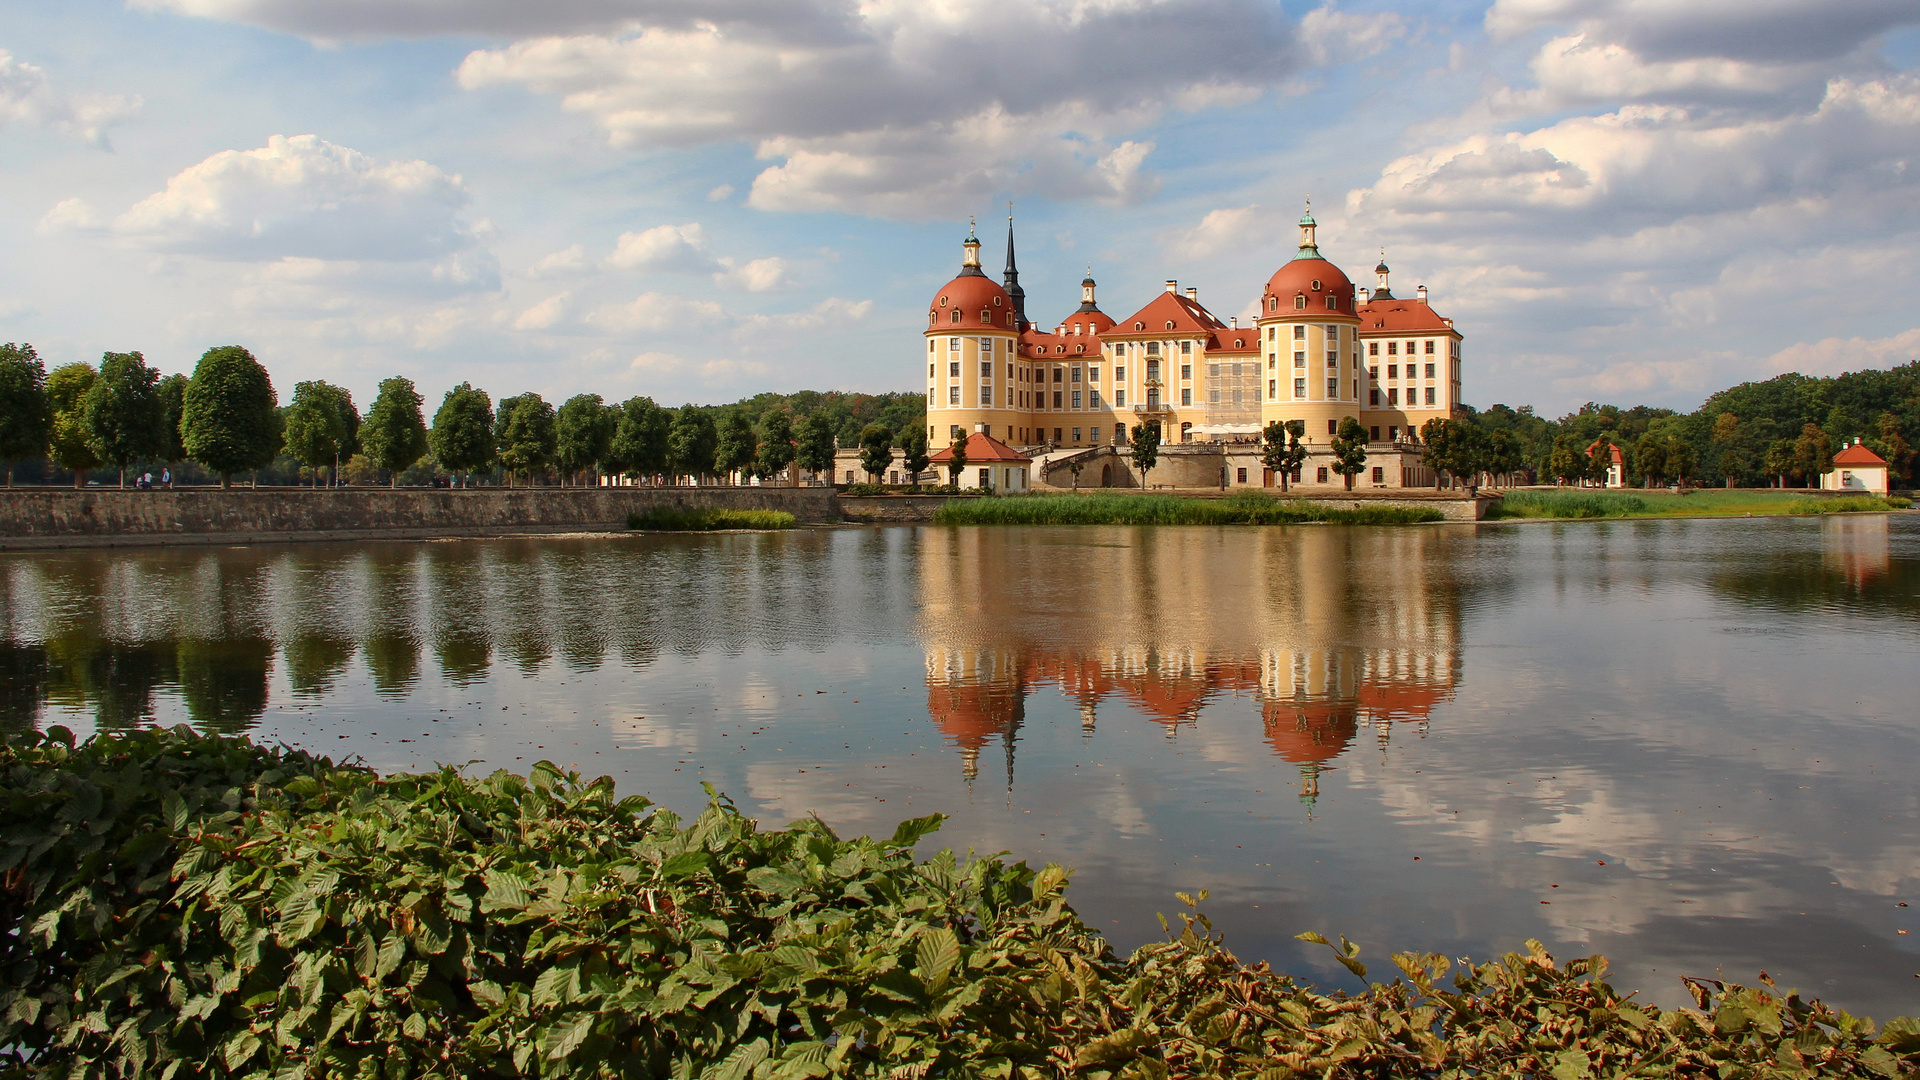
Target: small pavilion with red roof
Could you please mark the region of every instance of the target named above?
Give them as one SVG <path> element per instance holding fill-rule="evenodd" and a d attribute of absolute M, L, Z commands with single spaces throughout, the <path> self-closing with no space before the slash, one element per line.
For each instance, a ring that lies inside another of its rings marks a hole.
<path fill-rule="evenodd" d="M 977 429 L 961 444 L 962 464 L 957 485 L 964 490 L 990 490 L 1005 493 L 1024 492 L 1030 489 L 1030 458 L 983 431 Z M 930 467 L 947 474 L 955 456 L 954 446 L 949 446 L 930 456 Z"/>
<path fill-rule="evenodd" d="M 1888 463 L 1878 455 L 1860 444 L 1857 437 L 1853 443 L 1834 456 L 1832 468 L 1822 475 L 1820 489 L 1886 495 L 1889 489 Z"/>

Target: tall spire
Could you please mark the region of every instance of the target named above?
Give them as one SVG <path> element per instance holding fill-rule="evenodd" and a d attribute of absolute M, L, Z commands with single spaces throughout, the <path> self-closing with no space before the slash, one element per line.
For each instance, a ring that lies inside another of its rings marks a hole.
<path fill-rule="evenodd" d="M 1006 267 L 1003 278 L 1003 286 L 1010 298 L 1019 330 L 1025 330 L 1029 324 L 1025 309 L 1025 293 L 1018 280 L 1018 272 L 1016 264 L 1012 204 L 1010 200 L 1009 206 Z"/>
<path fill-rule="evenodd" d="M 1372 299 L 1393 299 L 1389 286 L 1389 268 L 1384 259 L 1384 248 L 1381 248 L 1381 260 L 1376 267 L 1377 287 L 1372 295 Z"/>

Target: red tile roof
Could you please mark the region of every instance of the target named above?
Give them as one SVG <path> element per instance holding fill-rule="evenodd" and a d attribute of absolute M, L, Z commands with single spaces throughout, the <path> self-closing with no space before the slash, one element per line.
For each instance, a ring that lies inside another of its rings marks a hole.
<path fill-rule="evenodd" d="M 1836 454 L 1833 460 L 1835 465 L 1858 466 L 1887 466 L 1887 462 L 1877 454 L 1861 445 L 1855 444 Z"/>
<path fill-rule="evenodd" d="M 1419 301 L 1394 298 L 1361 304 L 1357 312 L 1361 320 L 1360 332 L 1362 336 L 1412 332 L 1443 332 L 1452 330 L 1450 321 L 1438 315 L 1430 305 Z"/>
<path fill-rule="evenodd" d="M 1210 334 L 1226 325 L 1196 301 L 1174 292 L 1163 292 L 1133 315 L 1118 322 L 1106 336 L 1151 335 L 1170 333 L 1188 336 Z"/>
<path fill-rule="evenodd" d="M 974 432 L 968 436 L 964 444 L 966 465 L 998 463 L 1027 463 L 1032 460 L 1005 444 L 982 432 Z M 952 458 L 951 446 L 930 455 L 929 462 L 942 466 Z"/>

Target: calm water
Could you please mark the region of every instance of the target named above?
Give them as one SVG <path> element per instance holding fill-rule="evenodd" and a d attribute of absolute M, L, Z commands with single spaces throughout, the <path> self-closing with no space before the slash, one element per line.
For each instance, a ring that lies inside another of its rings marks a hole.
<path fill-rule="evenodd" d="M 1348 934 L 1380 968 L 1401 947 L 1483 957 L 1537 936 L 1559 956 L 1605 952 L 1619 983 L 1674 1004 L 1683 972 L 1751 980 L 1757 972 L 1873 1015 L 1920 1012 L 1920 514 L 1884 517 L 1418 527 L 1401 529 L 858 529 L 767 534 L 0 555 L 0 724 L 98 728 L 184 721 L 407 770 L 448 762 L 521 770 L 547 757 L 682 810 L 697 809 L 704 779 L 774 825 L 815 811 L 842 832 L 888 831 L 897 819 L 938 810 L 954 815 L 937 842 L 1075 866 L 1074 902 L 1124 949 L 1152 937 L 1176 890 L 1211 889 L 1208 907 L 1236 950 L 1344 986 L 1351 978 L 1290 938 L 1305 929 Z"/>

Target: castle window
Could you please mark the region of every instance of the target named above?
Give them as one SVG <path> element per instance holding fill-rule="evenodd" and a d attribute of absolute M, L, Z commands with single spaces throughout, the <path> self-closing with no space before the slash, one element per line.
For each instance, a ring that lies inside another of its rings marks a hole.
<path fill-rule="evenodd" d="M 1336 377 L 1329 377 L 1327 380 L 1327 397 L 1330 399 L 1335 399 L 1339 397 L 1337 387 L 1338 381 Z"/>
<path fill-rule="evenodd" d="M 1304 341 L 1307 337 L 1305 324 L 1300 324 L 1293 327 L 1293 335 L 1294 339 Z"/>
<path fill-rule="evenodd" d="M 1096 409 L 1100 408 L 1102 404 L 1099 390 L 1089 390 L 1089 401 L 1090 407 Z"/>
<path fill-rule="evenodd" d="M 1293 366 L 1297 368 L 1302 368 L 1306 366 L 1305 356 L 1306 354 L 1304 350 L 1299 350 L 1294 353 L 1294 362 Z"/>
<path fill-rule="evenodd" d="M 1081 345 L 1076 345 L 1075 350 L 1076 355 L 1084 354 L 1084 344 L 1079 344 Z"/>
<path fill-rule="evenodd" d="M 1430 406 L 1436 404 L 1434 387 L 1427 387 L 1425 390 L 1425 404 Z"/>
<path fill-rule="evenodd" d="M 992 395 L 991 388 L 983 385 L 980 389 L 980 404 L 983 406 L 992 406 Z"/>
<path fill-rule="evenodd" d="M 1114 378 L 1116 382 L 1124 381 L 1126 370 L 1124 366 L 1117 366 L 1114 370 Z"/>
<path fill-rule="evenodd" d="M 998 296 L 995 296 L 992 301 L 994 306 L 999 307 L 1002 303 L 1002 298 Z"/>
<path fill-rule="evenodd" d="M 1192 355 L 1192 342 L 1189 340 L 1182 340 L 1180 343 L 1180 351 L 1182 355 Z"/>
<path fill-rule="evenodd" d="M 1373 356 L 1379 355 L 1379 342 L 1373 341 L 1368 343 L 1368 355 Z"/>
<path fill-rule="evenodd" d="M 1330 294 L 1326 296 L 1326 307 L 1330 310 L 1338 310 L 1338 296 Z"/>
<path fill-rule="evenodd" d="M 956 352 L 960 350 L 961 339 L 957 337 L 949 338 L 949 351 Z"/>
<path fill-rule="evenodd" d="M 960 388 L 956 385 L 949 387 L 949 404 L 955 406 L 960 404 Z"/>
<path fill-rule="evenodd" d="M 1217 388 L 1209 389 L 1209 404 L 1219 404 L 1221 391 Z"/>
<path fill-rule="evenodd" d="M 1219 378 L 1221 373 L 1221 365 L 1217 362 L 1208 364 L 1208 374 L 1209 378 Z"/>
<path fill-rule="evenodd" d="M 1122 389 L 1118 389 L 1114 391 L 1115 408 L 1124 408 L 1126 401 L 1126 392 Z"/>
<path fill-rule="evenodd" d="M 983 324 L 991 325 L 993 320 L 991 311 L 986 309 L 982 309 L 980 320 Z"/>
<path fill-rule="evenodd" d="M 1081 383 L 1083 369 L 1075 365 L 1071 370 L 1071 374 L 1070 381 L 1076 384 Z"/>
<path fill-rule="evenodd" d="M 981 351 L 990 353 L 993 348 L 993 339 L 984 337 L 979 339 L 979 343 Z"/>
<path fill-rule="evenodd" d="M 1370 389 L 1369 393 L 1370 399 L 1369 404 L 1374 407 L 1378 407 L 1380 403 L 1380 390 L 1376 387 Z"/>
<path fill-rule="evenodd" d="M 1399 392 L 1397 388 L 1388 388 L 1388 406 L 1393 407 L 1399 405 Z"/>
<path fill-rule="evenodd" d="M 958 325 L 962 320 L 962 313 L 957 308 L 951 312 L 951 322 Z"/>
<path fill-rule="evenodd" d="M 1144 323 L 1136 320 L 1135 327 L 1135 331 L 1144 331 Z"/>
<path fill-rule="evenodd" d="M 1170 330 L 1175 329 L 1176 323 L 1172 320 L 1167 320 L 1165 324 L 1165 329 Z"/>
<path fill-rule="evenodd" d="M 1316 292 L 1322 291 L 1322 283 L 1318 278 L 1311 281 L 1311 289 Z"/>
<path fill-rule="evenodd" d="M 1398 364 L 1388 364 L 1388 379 L 1398 379 L 1399 368 Z"/>
<path fill-rule="evenodd" d="M 1389 341 L 1387 344 L 1387 352 L 1389 356 L 1398 355 L 1398 341 Z"/>
<path fill-rule="evenodd" d="M 929 352 L 932 353 L 936 350 L 935 342 L 931 339 L 928 340 Z"/>
<path fill-rule="evenodd" d="M 1064 380 L 1064 369 L 1059 367 L 1053 368 L 1053 382 L 1060 383 Z"/>
<path fill-rule="evenodd" d="M 1435 366 L 1432 362 L 1425 365 L 1425 377 L 1431 379 L 1435 377 Z"/>
<path fill-rule="evenodd" d="M 1417 352 L 1417 347 L 1418 343 L 1413 341 L 1408 341 L 1406 344 L 1406 351 L 1407 355 L 1415 355 Z"/>
<path fill-rule="evenodd" d="M 1096 366 L 1088 368 L 1088 382 L 1095 383 L 1099 382 L 1100 376 L 1100 369 Z"/>
<path fill-rule="evenodd" d="M 949 377 L 957 379 L 960 375 L 960 365 L 958 361 L 951 361 L 949 364 Z"/>
<path fill-rule="evenodd" d="M 1150 356 L 1156 356 L 1160 354 L 1160 342 L 1155 341 L 1146 343 L 1146 354 Z"/>
<path fill-rule="evenodd" d="M 1306 399 L 1306 379 L 1297 377 L 1294 381 L 1294 396 L 1298 399 Z"/>
<path fill-rule="evenodd" d="M 981 377 L 986 380 L 992 377 L 993 365 L 991 361 L 982 361 L 980 366 L 981 370 Z"/>
<path fill-rule="evenodd" d="M 1305 310 L 1307 306 L 1307 300 L 1305 294 L 1296 294 L 1294 306 L 1296 310 Z"/>
<path fill-rule="evenodd" d="M 1435 341 L 1430 339 L 1425 342 L 1424 352 L 1429 355 L 1435 354 Z"/>
<path fill-rule="evenodd" d="M 934 378 L 936 374 L 936 365 L 931 363 L 929 365 L 929 378 L 930 380 Z"/>
<path fill-rule="evenodd" d="M 944 307 L 948 306 L 948 297 L 942 296 L 938 299 L 939 306 Z"/>
<path fill-rule="evenodd" d="M 1181 393 L 1181 404 L 1184 406 L 1190 406 L 1192 403 L 1192 392 L 1190 388 L 1182 388 Z"/>

